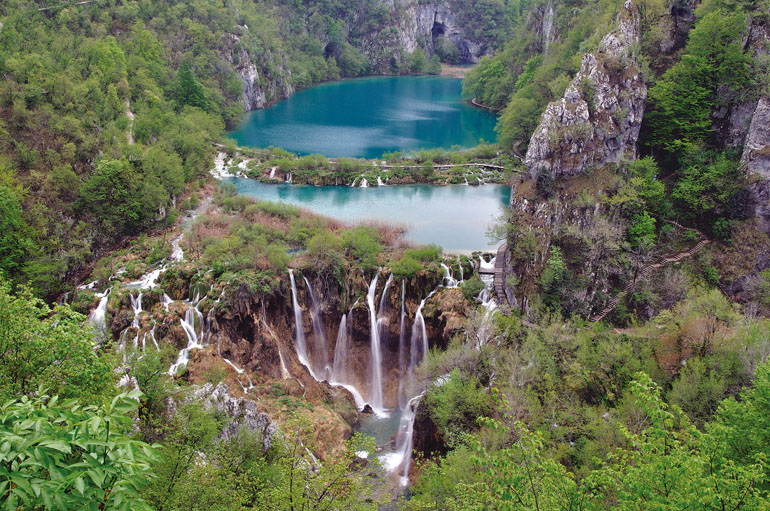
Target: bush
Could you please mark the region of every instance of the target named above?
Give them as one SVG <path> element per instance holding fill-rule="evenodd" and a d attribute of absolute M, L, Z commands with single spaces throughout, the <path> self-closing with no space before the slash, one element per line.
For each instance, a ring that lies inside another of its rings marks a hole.
<path fill-rule="evenodd" d="M 475 275 L 471 278 L 466 280 L 460 284 L 460 288 L 462 292 L 466 299 L 470 301 L 474 301 L 484 287 L 484 284 L 478 276 L 479 275 Z"/>

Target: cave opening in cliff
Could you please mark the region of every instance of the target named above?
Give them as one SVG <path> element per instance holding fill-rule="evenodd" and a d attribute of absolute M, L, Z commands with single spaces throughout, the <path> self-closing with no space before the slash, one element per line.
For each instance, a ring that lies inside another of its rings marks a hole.
<path fill-rule="evenodd" d="M 435 21 L 431 31 L 434 40 L 441 36 L 445 35 L 447 30 L 447 28 L 444 24 L 437 21 Z"/>

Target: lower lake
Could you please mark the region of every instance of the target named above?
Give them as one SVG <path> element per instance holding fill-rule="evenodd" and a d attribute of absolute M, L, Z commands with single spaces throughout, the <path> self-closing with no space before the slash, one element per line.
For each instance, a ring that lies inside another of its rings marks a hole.
<path fill-rule="evenodd" d="M 374 77 L 327 83 L 303 90 L 268 108 L 247 113 L 241 126 L 228 134 L 241 146 L 258 147 L 276 146 L 298 154 L 318 153 L 330 157 L 378 158 L 385 152 L 400 151 L 407 152 L 423 148 L 473 147 L 481 141 L 495 142 L 497 138 L 494 129 L 497 120 L 494 114 L 471 106 L 461 99 L 462 79 L 432 76 L 402 76 L 398 77 Z"/>
<path fill-rule="evenodd" d="M 500 215 L 510 199 L 510 187 L 501 185 L 468 186 L 464 185 L 436 186 L 423 184 L 361 188 L 357 187 L 322 187 L 281 184 L 268 184 L 246 178 L 229 178 L 225 181 L 233 183 L 240 194 L 263 200 L 278 201 L 303 207 L 317 213 L 351 222 L 372 219 L 406 225 L 408 229 L 406 238 L 421 244 L 437 244 L 447 251 L 468 252 L 476 250 L 488 250 L 496 248 L 496 244 L 487 239 L 486 232 Z"/>

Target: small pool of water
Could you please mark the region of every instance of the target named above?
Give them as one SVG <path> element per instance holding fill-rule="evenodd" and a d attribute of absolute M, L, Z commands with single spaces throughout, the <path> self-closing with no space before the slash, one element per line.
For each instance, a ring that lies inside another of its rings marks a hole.
<path fill-rule="evenodd" d="M 268 184 L 246 178 L 230 178 L 225 181 L 233 183 L 239 193 L 262 200 L 278 201 L 300 206 L 320 214 L 351 222 L 373 219 L 407 226 L 407 238 L 417 243 L 438 245 L 446 251 L 461 252 L 495 249 L 497 244 L 486 237 L 486 233 L 500 215 L 510 199 L 510 187 L 502 185 L 488 185 L 474 186 L 460 185 L 438 186 L 419 184 L 362 188 L 325 186 L 321 187 L 284 184 Z"/>
<path fill-rule="evenodd" d="M 496 118 L 494 114 L 468 105 L 461 97 L 462 80 L 448 77 L 412 76 L 376 77 L 333 82 L 306 89 L 268 108 L 248 113 L 240 126 L 229 134 L 239 145 L 255 147 L 277 146 L 299 154 L 319 153 L 331 157 L 352 157 L 377 158 L 386 152 L 457 146 L 466 148 L 478 145 L 480 141 L 495 142 L 497 138 L 495 131 Z"/>

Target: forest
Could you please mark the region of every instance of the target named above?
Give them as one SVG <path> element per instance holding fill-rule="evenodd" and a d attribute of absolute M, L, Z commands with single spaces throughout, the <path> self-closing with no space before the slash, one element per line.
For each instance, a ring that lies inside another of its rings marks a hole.
<path fill-rule="evenodd" d="M 429 2 L 325 1 L 99 0 L 80 2 L 6 0 L 0 7 L 0 427 L 0 508 L 10 510 L 573 510 L 770 510 L 770 240 L 763 218 L 765 176 L 747 170 L 746 148 L 761 105 L 770 95 L 770 4 L 765 0 L 502 0 Z M 225 135 L 249 109 L 264 107 L 320 82 L 360 76 L 439 73 L 442 65 L 462 63 L 461 49 L 441 33 L 407 51 L 403 27 L 417 8 L 448 9 L 468 40 L 479 42 L 485 53 L 463 79 L 463 97 L 498 112 L 498 141 L 463 152 L 435 149 L 382 155 L 402 181 L 448 184 L 481 178 L 512 185 L 511 206 L 487 235 L 507 246 L 503 283 L 491 290 L 480 274 L 488 254 L 450 254 L 406 241 L 402 226 L 372 222 L 346 223 L 292 206 L 249 199 L 210 176 L 215 157 L 254 158 L 246 173 L 264 181 L 269 171 L 294 172 L 300 184 L 354 183 L 358 177 L 380 178 L 371 161 L 238 148 Z M 395 483 L 380 452 L 399 438 L 382 441 L 358 432 L 372 415 L 332 374 L 319 378 L 298 345 L 303 336 L 330 343 L 325 357 L 348 340 L 349 365 L 369 378 L 369 339 L 382 338 L 386 376 L 411 357 L 409 378 L 385 385 L 385 396 L 411 397 L 400 409 L 412 413 L 405 476 Z M 614 161 L 590 162 L 575 174 L 532 158 L 548 112 L 577 93 L 587 106 L 586 121 L 546 132 L 548 146 L 590 147 L 588 133 L 608 133 L 633 116 L 628 108 L 615 110 L 611 126 L 597 114 L 607 96 L 626 101 L 644 89 L 643 113 L 629 152 Z M 607 35 L 621 31 L 627 11 L 638 24 L 638 39 L 617 56 L 606 50 Z M 494 163 L 505 171 L 434 172 L 441 164 L 470 162 Z M 399 331 L 413 342 L 410 355 L 398 346 Z M 600 72 L 611 78 L 603 89 L 590 80 Z M 425 350 L 418 358 L 414 340 L 423 339 Z M 599 62 L 589 74 L 589 53 Z"/>

